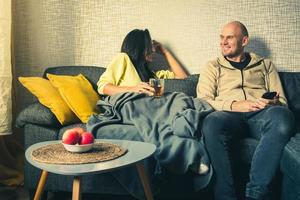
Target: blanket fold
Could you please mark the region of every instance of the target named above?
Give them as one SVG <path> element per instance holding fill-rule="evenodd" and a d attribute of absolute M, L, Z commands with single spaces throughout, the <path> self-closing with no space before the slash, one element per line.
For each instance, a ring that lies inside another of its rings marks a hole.
<path fill-rule="evenodd" d="M 132 125 L 136 128 L 143 141 L 155 144 L 157 147 L 154 157 L 156 161 L 154 175 L 159 176 L 163 168 L 175 174 L 186 174 L 192 168 L 197 168 L 202 163 L 210 167 L 209 160 L 204 147 L 201 136 L 201 127 L 203 119 L 206 115 L 213 111 L 212 107 L 209 104 L 202 100 L 188 96 L 183 93 L 166 93 L 161 97 L 151 97 L 144 94 L 130 93 L 122 93 L 112 96 L 108 96 L 103 99 L 98 101 L 97 105 L 101 114 L 91 116 L 86 126 L 95 136 L 101 127 L 116 124 Z M 200 179 L 205 177 L 206 181 L 195 181 L 195 189 L 203 188 L 208 182 L 210 178 L 212 169 L 208 175 L 196 176 Z M 129 126 L 124 126 L 125 129 Z"/>

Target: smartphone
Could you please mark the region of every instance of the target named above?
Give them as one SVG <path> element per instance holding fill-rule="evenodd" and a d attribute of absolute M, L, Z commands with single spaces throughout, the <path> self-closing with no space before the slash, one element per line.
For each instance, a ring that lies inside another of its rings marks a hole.
<path fill-rule="evenodd" d="M 277 94 L 278 93 L 274 91 L 272 92 L 267 92 L 262 95 L 262 98 L 267 99 L 274 99 L 274 98 Z"/>

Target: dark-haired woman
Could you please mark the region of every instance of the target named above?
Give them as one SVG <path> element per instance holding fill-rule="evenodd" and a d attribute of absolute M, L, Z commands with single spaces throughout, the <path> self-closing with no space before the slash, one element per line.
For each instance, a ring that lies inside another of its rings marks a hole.
<path fill-rule="evenodd" d="M 132 92 L 145 93 L 151 95 L 153 94 L 154 90 L 148 83 L 150 78 L 177 78 L 182 79 L 188 76 L 180 64 L 176 60 L 169 51 L 156 41 L 152 41 L 148 29 L 142 30 L 135 29 L 128 33 L 123 42 L 121 49 L 121 53 L 118 54 L 108 66 L 105 71 L 101 76 L 97 84 L 99 94 L 112 95 L 123 92 Z M 155 73 L 150 70 L 147 64 L 152 61 L 152 53 L 158 50 L 161 51 L 165 57 L 172 71 L 162 70 Z"/>

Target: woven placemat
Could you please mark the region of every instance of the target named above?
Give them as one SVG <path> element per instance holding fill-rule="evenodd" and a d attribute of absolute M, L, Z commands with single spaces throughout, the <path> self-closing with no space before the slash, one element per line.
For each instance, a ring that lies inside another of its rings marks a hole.
<path fill-rule="evenodd" d="M 111 160 L 121 156 L 125 154 L 127 150 L 118 145 L 109 143 L 103 143 L 99 142 L 94 144 L 93 149 L 87 152 L 81 153 L 74 153 L 67 151 L 61 143 L 57 144 L 50 144 L 39 148 L 32 151 L 31 156 L 33 160 L 40 162 L 54 164 L 64 164 L 68 165 L 77 164 L 93 163 L 98 162 Z"/>

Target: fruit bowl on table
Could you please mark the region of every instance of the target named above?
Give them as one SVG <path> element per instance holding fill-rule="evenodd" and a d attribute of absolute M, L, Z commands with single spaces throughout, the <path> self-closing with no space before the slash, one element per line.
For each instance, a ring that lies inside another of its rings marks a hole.
<path fill-rule="evenodd" d="M 95 143 L 85 144 L 66 144 L 62 142 L 63 145 L 66 150 L 70 152 L 79 153 L 86 152 L 92 149 L 94 144 Z"/>

